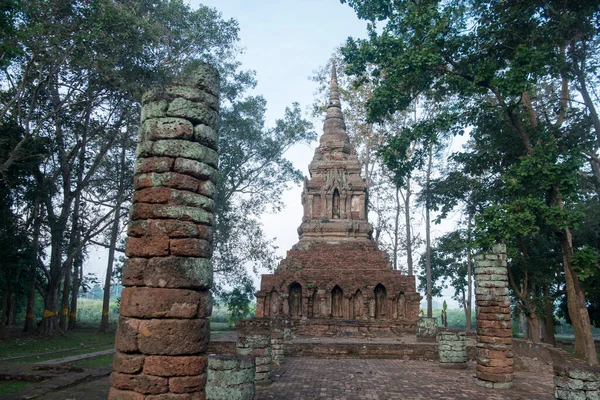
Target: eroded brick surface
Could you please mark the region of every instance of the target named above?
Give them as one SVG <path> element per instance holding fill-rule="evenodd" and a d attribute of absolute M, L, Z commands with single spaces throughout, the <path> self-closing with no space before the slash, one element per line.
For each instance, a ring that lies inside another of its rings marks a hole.
<path fill-rule="evenodd" d="M 126 249 L 127 259 L 123 268 L 123 293 L 120 306 L 120 318 L 116 336 L 116 352 L 109 399 L 180 400 L 205 399 L 205 392 L 210 306 L 210 288 L 212 284 L 212 227 L 215 204 L 213 199 L 218 155 L 216 149 L 218 122 L 218 72 L 205 64 L 198 72 L 193 87 L 177 85 L 149 92 L 144 97 L 134 180 L 134 192 Z M 195 130 L 194 125 L 203 124 L 206 128 Z M 203 130 L 210 138 L 196 134 Z"/>
<path fill-rule="evenodd" d="M 475 288 L 477 312 L 477 365 L 476 372 L 478 380 L 478 384 L 486 387 L 507 389 L 512 386 L 514 367 L 514 355 L 512 345 L 512 332 L 511 328 L 509 295 L 507 283 L 506 245 L 498 244 L 494 246 L 492 254 L 482 254 L 475 257 Z"/>

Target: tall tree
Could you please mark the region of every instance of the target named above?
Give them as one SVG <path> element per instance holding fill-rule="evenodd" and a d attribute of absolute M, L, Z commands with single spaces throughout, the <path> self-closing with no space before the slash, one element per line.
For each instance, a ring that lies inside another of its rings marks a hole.
<path fill-rule="evenodd" d="M 580 174 L 588 174 L 583 165 L 598 148 L 593 136 L 593 118 L 588 118 L 591 108 L 581 109 L 569 96 L 570 70 L 575 70 L 576 51 L 579 47 L 597 45 L 599 5 L 597 1 L 583 3 L 530 0 L 525 2 L 485 1 L 470 1 L 462 3 L 374 0 L 368 1 L 348 0 L 360 17 L 373 21 L 368 40 L 349 40 L 344 50 L 353 71 L 362 74 L 366 65 L 377 64 L 376 74 L 379 84 L 370 103 L 371 118 L 379 118 L 408 106 L 416 94 L 425 93 L 430 98 L 445 104 L 444 118 L 455 129 L 471 126 L 471 136 L 481 145 L 485 139 L 499 144 L 495 166 L 480 170 L 485 179 L 494 179 L 499 193 L 476 220 L 478 233 L 489 241 L 532 234 L 543 227 L 550 227 L 562 250 L 568 307 L 576 337 L 575 353 L 586 357 L 589 363 L 598 364 L 584 292 L 573 265 L 574 252 L 572 231 L 578 216 L 572 212 L 580 188 Z M 381 31 L 374 27 L 377 21 L 387 21 Z M 596 73 L 589 68 L 584 72 L 589 76 Z M 494 168 L 497 175 L 487 174 Z"/>

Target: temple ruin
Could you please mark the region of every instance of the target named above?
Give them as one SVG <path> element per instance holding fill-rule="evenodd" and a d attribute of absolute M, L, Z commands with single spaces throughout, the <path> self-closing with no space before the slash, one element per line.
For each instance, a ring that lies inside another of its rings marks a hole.
<path fill-rule="evenodd" d="M 257 295 L 257 318 L 289 318 L 295 334 L 311 336 L 332 335 L 360 335 L 364 334 L 387 335 L 415 332 L 421 296 L 416 292 L 415 277 L 404 275 L 392 268 L 386 253 L 378 248 L 371 236 L 372 228 L 367 219 L 367 186 L 360 174 L 361 167 L 356 152 L 347 135 L 341 106 L 335 66 L 332 70 L 329 102 L 322 135 L 309 169 L 310 177 L 305 177 L 302 199 L 304 213 L 301 225 L 298 229 L 299 239 L 273 274 L 262 275 L 261 285 Z"/>

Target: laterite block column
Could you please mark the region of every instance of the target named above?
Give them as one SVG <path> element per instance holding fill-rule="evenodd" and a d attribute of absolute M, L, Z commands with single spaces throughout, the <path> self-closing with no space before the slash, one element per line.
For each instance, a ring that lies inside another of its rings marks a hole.
<path fill-rule="evenodd" d="M 440 367 L 450 369 L 467 369 L 467 363 L 466 333 L 462 331 L 447 329 L 440 329 L 438 333 L 439 349 L 439 357 Z"/>
<path fill-rule="evenodd" d="M 236 329 L 238 337 L 237 348 L 239 354 L 253 356 L 255 360 L 255 384 L 265 384 L 271 382 L 271 364 L 272 360 L 271 349 L 271 332 L 270 319 L 255 319 L 241 320 L 236 322 Z"/>
<path fill-rule="evenodd" d="M 208 379 L 206 389 L 206 394 L 207 400 L 253 400 L 255 395 L 255 384 L 254 386 L 255 373 L 254 358 L 250 356 L 238 355 L 220 355 L 210 354 L 208 360 Z"/>
<path fill-rule="evenodd" d="M 493 247 L 493 254 L 483 254 L 475 257 L 475 274 L 477 318 L 477 385 L 493 388 L 512 388 L 514 355 L 512 345 L 512 336 L 506 258 L 506 245 L 498 244 Z"/>
<path fill-rule="evenodd" d="M 119 322 L 116 335 L 116 347 L 109 399 L 205 399 L 207 357 L 206 353 L 209 337 L 209 317 L 211 313 L 212 255 L 212 233 L 215 187 L 218 157 L 217 149 L 219 114 L 219 76 L 214 68 L 204 64 L 188 81 L 144 94 L 134 182 L 134 192 L 126 250 L 127 259 L 123 268 L 123 286 Z"/>

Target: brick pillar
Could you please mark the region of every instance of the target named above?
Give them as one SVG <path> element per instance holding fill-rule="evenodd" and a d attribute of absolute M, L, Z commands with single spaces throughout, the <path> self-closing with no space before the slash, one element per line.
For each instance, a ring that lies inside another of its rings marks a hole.
<path fill-rule="evenodd" d="M 493 388 L 511 388 L 513 379 L 513 362 L 512 335 L 508 286 L 506 255 L 506 245 L 498 244 L 493 247 L 493 254 L 484 254 L 475 256 L 475 285 L 477 316 L 477 385 Z"/>
<path fill-rule="evenodd" d="M 439 347 L 439 355 L 440 367 L 452 369 L 463 369 L 467 368 L 467 358 L 466 337 L 466 333 L 462 331 L 447 329 L 440 329 L 438 333 Z"/>
<path fill-rule="evenodd" d="M 271 337 L 270 335 L 272 354 L 272 361 L 275 365 L 275 363 L 283 363 L 285 360 L 285 330 L 289 328 L 286 320 L 279 318 L 273 318 L 271 321 Z"/>
<path fill-rule="evenodd" d="M 176 84 L 144 94 L 134 182 L 134 195 L 126 249 L 127 259 L 123 268 L 123 289 L 115 344 L 116 350 L 109 399 L 145 399 L 160 394 L 165 398 L 204 398 L 207 359 L 206 354 L 209 337 L 209 316 L 211 312 L 211 296 L 209 290 L 212 284 L 212 230 L 216 171 L 218 158 L 217 145 L 219 77 L 217 71 L 205 64 L 184 84 Z"/>
<path fill-rule="evenodd" d="M 271 373 L 271 366 L 272 358 L 271 353 L 270 330 L 270 319 L 255 319 L 241 320 L 236 323 L 236 329 L 238 337 L 237 346 L 238 353 L 244 355 L 249 355 L 255 357 L 255 365 L 256 369 L 255 378 L 255 384 L 261 384 L 270 383 Z"/>
<path fill-rule="evenodd" d="M 437 318 L 433 317 L 430 318 L 426 317 L 419 317 L 417 321 L 416 328 L 416 336 L 418 342 L 435 342 L 437 334 Z"/>
<path fill-rule="evenodd" d="M 206 388 L 206 396 L 207 400 L 254 400 L 255 388 L 254 382 L 255 376 L 255 371 L 254 358 L 250 356 L 238 355 L 219 355 L 211 354 L 208 358 L 208 378 Z"/>

